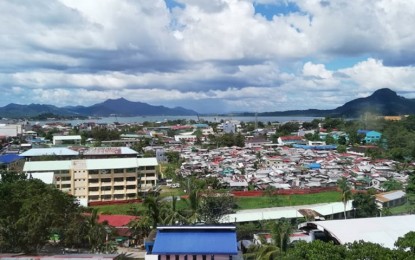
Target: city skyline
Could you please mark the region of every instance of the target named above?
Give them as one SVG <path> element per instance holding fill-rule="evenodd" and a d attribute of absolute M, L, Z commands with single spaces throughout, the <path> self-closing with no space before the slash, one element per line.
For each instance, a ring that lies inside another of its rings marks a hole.
<path fill-rule="evenodd" d="M 1 23 L 0 85 L 4 94 L 0 97 L 0 107 L 12 103 L 24 104 L 39 103 L 59 106 L 78 105 L 88 106 L 105 100 L 123 97 L 129 100 L 170 107 L 180 106 L 204 113 L 236 111 L 281 111 L 297 109 L 332 109 L 358 97 L 366 97 L 379 88 L 390 88 L 406 98 L 415 98 L 414 78 L 415 42 L 411 24 L 415 23 L 415 3 L 383 0 L 376 1 L 252 0 L 219 0 L 215 1 L 193 0 L 153 0 L 143 1 L 99 0 L 59 1 L 36 0 L 27 2 L 0 1 Z"/>

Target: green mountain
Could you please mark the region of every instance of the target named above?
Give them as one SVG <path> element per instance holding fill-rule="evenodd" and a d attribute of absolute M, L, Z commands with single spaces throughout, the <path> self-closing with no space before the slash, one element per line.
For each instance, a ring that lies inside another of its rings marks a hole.
<path fill-rule="evenodd" d="M 397 93 L 387 88 L 383 88 L 376 91 L 368 97 L 355 99 L 346 103 L 343 105 L 334 109 L 328 110 L 309 109 L 307 110 L 296 110 L 276 112 L 267 112 L 257 114 L 260 116 L 302 116 L 321 117 L 330 116 L 354 118 L 358 117 L 368 112 L 373 114 L 386 116 L 413 114 L 415 114 L 415 99 L 408 99 L 397 95 Z M 255 115 L 252 113 L 245 113 L 242 115 Z"/>
<path fill-rule="evenodd" d="M 123 98 L 118 99 L 110 99 L 100 103 L 90 106 L 86 106 L 58 107 L 51 105 L 38 104 L 22 105 L 12 103 L 0 108 L 0 117 L 11 118 L 24 118 L 33 117 L 44 114 L 51 114 L 61 116 L 109 116 L 113 115 L 122 116 L 163 116 L 197 115 L 197 112 L 180 107 L 172 108 L 161 106 L 153 106 L 145 103 L 129 101 Z"/>

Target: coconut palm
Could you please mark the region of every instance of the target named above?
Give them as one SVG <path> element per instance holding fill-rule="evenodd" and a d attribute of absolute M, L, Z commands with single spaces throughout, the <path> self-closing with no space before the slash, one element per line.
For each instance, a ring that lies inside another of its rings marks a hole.
<path fill-rule="evenodd" d="M 157 195 L 150 195 L 146 196 L 143 202 L 143 204 L 146 208 L 147 212 L 146 213 L 150 218 L 152 221 L 152 228 L 156 228 L 159 223 L 161 223 L 162 217 L 163 208 L 163 204 L 161 201 L 160 197 L 156 194 Z"/>
<path fill-rule="evenodd" d="M 105 225 L 99 223 L 98 220 L 98 211 L 97 209 L 93 209 L 90 215 L 86 217 L 86 226 L 87 230 L 86 239 L 90 248 L 92 252 L 99 252 L 102 247 L 105 243 L 106 242 L 106 238 L 108 234 L 105 228 Z"/>
<path fill-rule="evenodd" d="M 289 241 L 289 237 L 293 230 L 293 227 L 289 221 L 290 220 L 284 219 L 286 218 L 282 218 L 275 222 L 272 222 L 271 227 L 271 231 L 273 239 L 280 249 L 281 251 L 285 252 L 287 249 Z"/>
<path fill-rule="evenodd" d="M 347 203 L 352 197 L 352 193 L 350 185 L 348 183 L 346 178 L 344 177 L 342 177 L 338 182 L 338 188 L 340 189 L 341 195 L 341 199 L 344 205 L 344 216 L 345 220 L 347 218 L 346 213 L 346 209 Z"/>
<path fill-rule="evenodd" d="M 186 218 L 182 213 L 177 207 L 177 201 L 178 197 L 176 196 L 172 196 L 172 199 L 170 207 L 166 207 L 164 213 L 163 223 L 168 225 L 181 224 L 185 223 L 186 222 Z"/>
<path fill-rule="evenodd" d="M 186 211 L 187 219 L 188 224 L 192 224 L 196 223 L 200 221 L 200 214 L 199 214 L 201 203 L 201 197 L 199 191 L 196 189 L 192 189 L 189 193 L 188 197 L 185 201 L 188 207 Z"/>

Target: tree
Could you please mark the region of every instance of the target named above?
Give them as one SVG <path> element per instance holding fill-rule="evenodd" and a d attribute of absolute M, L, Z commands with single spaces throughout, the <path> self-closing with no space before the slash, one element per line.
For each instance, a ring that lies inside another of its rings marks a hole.
<path fill-rule="evenodd" d="M 207 224 L 218 224 L 224 215 L 227 214 L 232 213 L 235 206 L 235 202 L 234 197 L 228 194 L 216 193 L 212 191 L 206 193 L 201 197 L 201 201 L 199 211 L 201 221 Z"/>
<path fill-rule="evenodd" d="M 385 191 L 402 190 L 403 188 L 403 184 L 400 182 L 394 179 L 389 179 L 391 180 L 388 180 L 383 183 L 382 183 L 381 187 L 385 189 Z"/>
<path fill-rule="evenodd" d="M 189 191 L 189 195 L 187 199 L 185 201 L 188 207 L 188 209 L 184 212 L 187 218 L 187 222 L 190 224 L 198 223 L 200 220 L 200 215 L 199 213 L 201 201 L 201 197 L 198 189 L 193 189 Z"/>
<path fill-rule="evenodd" d="M 143 204 L 146 208 L 146 213 L 150 218 L 152 222 L 152 228 L 156 228 L 159 223 L 161 223 L 162 217 L 162 208 L 163 206 L 160 197 L 156 194 L 150 194 L 145 197 Z"/>
<path fill-rule="evenodd" d="M 271 232 L 273 239 L 280 250 L 284 251 L 283 252 L 287 251 L 289 240 L 289 236 L 292 232 L 293 228 L 291 224 L 288 219 L 282 218 L 277 221 L 271 223 Z"/>
<path fill-rule="evenodd" d="M 341 260 L 346 259 L 346 248 L 341 245 L 336 245 L 331 242 L 324 242 L 320 240 L 315 240 L 310 243 L 303 241 L 299 241 L 294 244 L 293 248 L 290 248 L 285 256 L 284 256 L 279 259 L 292 260 L 301 260 L 303 259 L 312 260 L 328 259 L 333 260 Z"/>
<path fill-rule="evenodd" d="M 346 178 L 344 177 L 342 177 L 338 182 L 338 188 L 340 189 L 341 195 L 341 201 L 343 202 L 344 206 L 344 216 L 345 220 L 347 218 L 346 214 L 346 210 L 347 202 L 351 199 L 352 195 L 351 188 Z"/>
<path fill-rule="evenodd" d="M 407 233 L 402 237 L 399 237 L 397 241 L 395 242 L 395 246 L 402 250 L 408 250 L 413 254 L 415 254 L 415 232 L 413 231 L 411 231 Z"/>
<path fill-rule="evenodd" d="M 105 225 L 98 222 L 98 211 L 97 209 L 93 209 L 91 213 L 86 219 L 87 232 L 86 237 L 88 242 L 89 248 L 90 248 L 92 252 L 100 252 L 104 251 L 104 246 L 108 240 L 109 227 Z"/>
<path fill-rule="evenodd" d="M 186 222 L 186 218 L 185 217 L 182 213 L 177 207 L 177 201 L 178 197 L 172 195 L 171 200 L 172 198 L 170 207 L 165 207 L 166 211 L 164 215 L 164 218 L 163 223 L 168 225 L 172 225 L 183 224 Z"/>
<path fill-rule="evenodd" d="M 56 233 L 60 235 L 63 244 L 69 245 L 76 242 L 82 243 L 82 241 L 72 241 L 70 235 L 75 225 L 68 225 L 70 222 L 76 224 L 78 220 L 82 218 L 81 213 L 82 211 L 74 197 L 60 191 L 51 185 L 48 185 L 37 179 L 31 179 L 27 180 L 20 177 L 15 177 L 7 176 L 0 181 L 0 248 L 6 252 L 15 252 L 36 253 L 47 243 L 52 233 Z M 3 174 L 4 176 L 12 173 Z"/>
<path fill-rule="evenodd" d="M 415 211 L 415 172 L 412 172 L 409 176 L 407 183 L 406 190 L 406 194 L 408 202 L 409 209 L 410 213 L 414 213 Z"/>
<path fill-rule="evenodd" d="M 373 217 L 377 216 L 377 215 L 379 211 L 375 201 L 375 197 L 369 192 L 367 193 L 357 193 L 353 196 L 353 200 L 352 204 L 354 209 L 355 209 L 355 217 L 360 218 Z"/>
<path fill-rule="evenodd" d="M 352 243 L 345 244 L 346 250 L 346 259 L 363 259 L 367 260 L 388 259 L 410 259 L 408 258 L 397 257 L 398 254 L 394 251 L 388 248 L 383 247 L 380 245 L 375 243 L 367 242 L 360 240 L 361 241 L 356 241 Z M 406 254 L 402 252 L 401 255 Z"/>
<path fill-rule="evenodd" d="M 147 237 L 150 233 L 152 229 L 151 227 L 152 223 L 152 221 L 150 217 L 144 214 L 143 215 L 136 219 L 131 221 L 128 225 L 131 231 L 132 236 L 135 238 L 137 244 L 138 243 L 143 242 L 145 237 Z"/>

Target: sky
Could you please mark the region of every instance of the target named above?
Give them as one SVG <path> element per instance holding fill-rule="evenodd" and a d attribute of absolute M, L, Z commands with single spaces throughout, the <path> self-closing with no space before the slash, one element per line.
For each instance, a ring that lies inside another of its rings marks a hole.
<path fill-rule="evenodd" d="M 129 100 L 170 107 L 181 106 L 201 113 L 258 112 L 303 109 L 332 109 L 356 98 L 368 96 L 379 88 L 388 88 L 407 98 L 415 98 L 415 34 L 413 28 L 415 21 L 415 1 L 391 0 L 178 0 L 44 0 L 17 1 L 0 0 L 0 107 L 10 103 L 25 104 L 49 104 L 58 106 L 89 105 L 123 97 Z"/>

